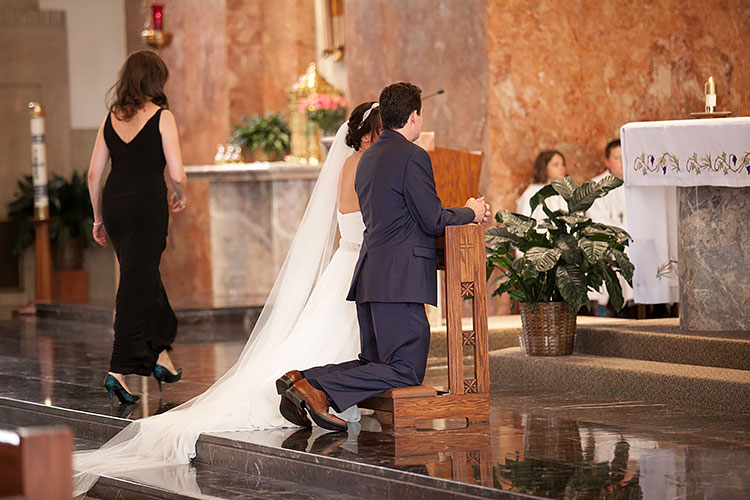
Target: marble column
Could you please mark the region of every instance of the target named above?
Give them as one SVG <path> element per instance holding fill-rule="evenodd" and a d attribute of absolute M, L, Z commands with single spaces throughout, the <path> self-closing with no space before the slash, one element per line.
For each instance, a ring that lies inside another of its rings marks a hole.
<path fill-rule="evenodd" d="M 678 264 L 680 284 L 680 323 L 682 329 L 690 331 L 744 331 L 750 327 L 750 227 L 750 219 L 746 215 L 750 209 L 750 188 L 701 187 L 678 187 L 679 207 L 679 251 Z"/>

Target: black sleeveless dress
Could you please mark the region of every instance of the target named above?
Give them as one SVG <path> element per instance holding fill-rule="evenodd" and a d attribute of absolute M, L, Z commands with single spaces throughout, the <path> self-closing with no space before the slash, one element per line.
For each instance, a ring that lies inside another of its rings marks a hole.
<path fill-rule="evenodd" d="M 164 289 L 159 272 L 161 255 L 166 246 L 169 214 L 164 169 L 166 164 L 159 127 L 160 108 L 129 143 L 125 143 L 113 129 L 110 113 L 106 120 L 103 133 L 111 158 L 111 171 L 102 193 L 102 213 L 104 226 L 116 253 L 120 266 L 120 279 L 116 297 L 116 314 L 114 324 L 114 342 L 109 371 L 124 374 L 134 373 L 147 376 L 152 374 L 159 352 L 170 349 L 176 335 L 177 321 Z"/>

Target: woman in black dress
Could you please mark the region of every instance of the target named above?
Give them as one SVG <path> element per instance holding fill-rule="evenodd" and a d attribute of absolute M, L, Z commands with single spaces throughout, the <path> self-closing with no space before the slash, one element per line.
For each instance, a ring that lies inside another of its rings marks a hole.
<path fill-rule="evenodd" d="M 161 389 L 161 382 L 176 382 L 181 377 L 181 370 L 176 370 L 168 354 L 176 334 L 177 321 L 168 301 L 159 273 L 160 257 L 166 246 L 169 214 L 164 169 L 173 188 L 171 211 L 180 213 L 185 207 L 184 191 L 186 179 L 182 161 L 176 124 L 173 114 L 169 111 L 164 89 L 169 70 L 159 56 L 149 51 L 140 51 L 130 55 L 121 70 L 118 81 L 112 89 L 113 97 L 110 112 L 98 132 L 88 174 L 88 184 L 94 215 L 93 237 L 99 245 L 106 246 L 107 236 L 112 241 L 120 266 L 120 279 L 116 299 L 116 314 L 114 324 L 114 342 L 109 372 L 104 383 L 112 401 L 113 393 L 122 402 L 134 402 L 140 398 L 131 393 L 124 380 L 125 374 L 154 375 Z M 111 172 L 102 191 L 101 182 L 105 166 L 111 158 Z"/>

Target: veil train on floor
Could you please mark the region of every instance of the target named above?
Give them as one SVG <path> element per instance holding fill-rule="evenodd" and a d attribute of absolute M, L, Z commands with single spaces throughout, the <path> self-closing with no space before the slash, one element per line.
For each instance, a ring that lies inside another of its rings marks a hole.
<path fill-rule="evenodd" d="M 185 464 L 195 456 L 195 443 L 202 432 L 258 429 L 290 425 L 278 414 L 278 400 L 272 383 L 281 373 L 300 366 L 287 367 L 278 354 L 288 348 L 304 353 L 307 347 L 295 339 L 294 346 L 286 344 L 317 282 L 333 255 L 336 233 L 337 192 L 341 169 L 346 159 L 355 152 L 345 144 L 347 123 L 340 127 L 319 175 L 306 210 L 280 272 L 246 345 L 234 366 L 206 391 L 187 402 L 167 412 L 133 422 L 100 448 L 96 450 L 76 452 L 74 456 L 74 493 L 77 497 L 88 491 L 102 474 L 115 475 L 174 464 Z"/>

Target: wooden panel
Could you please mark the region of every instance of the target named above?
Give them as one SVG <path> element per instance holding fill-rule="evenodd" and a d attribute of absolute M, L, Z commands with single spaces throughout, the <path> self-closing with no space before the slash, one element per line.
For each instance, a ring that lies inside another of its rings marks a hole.
<path fill-rule="evenodd" d="M 35 300 L 43 302 L 51 302 L 53 298 L 52 295 L 52 272 L 51 251 L 49 231 L 49 220 L 34 220 L 35 232 L 35 245 L 34 249 L 35 257 Z"/>
<path fill-rule="evenodd" d="M 462 279 L 462 269 L 461 245 L 466 232 L 471 231 L 471 225 L 447 227 L 445 232 L 446 292 L 446 321 L 448 364 L 448 386 L 451 394 L 464 394 L 463 375 L 463 346 L 462 323 L 462 282 L 467 281 Z"/>
<path fill-rule="evenodd" d="M 13 253 L 14 246 L 17 240 L 18 228 L 16 223 L 12 221 L 0 221 L 0 289 L 11 290 L 16 290 L 21 289 L 21 282 L 20 263 L 19 256 Z"/>
<path fill-rule="evenodd" d="M 22 459 L 20 446 L 9 444 L 4 442 L 0 442 L 0 497 L 4 497 L 12 495 L 21 495 L 23 491 Z"/>
<path fill-rule="evenodd" d="M 473 270 L 474 296 L 472 303 L 472 312 L 473 328 L 475 335 L 475 352 L 474 375 L 477 381 L 477 389 L 480 394 L 490 393 L 488 346 L 488 325 L 486 267 L 485 240 L 484 227 L 475 225 L 476 229 L 472 235 L 474 240 L 472 260 L 474 264 Z"/>
<path fill-rule="evenodd" d="M 450 394 L 433 397 L 393 400 L 394 409 L 393 413 L 394 427 L 412 427 L 422 421 L 445 418 L 466 418 L 468 422 L 484 422 L 489 420 L 489 394 Z"/>
<path fill-rule="evenodd" d="M 461 151 L 446 148 L 436 147 L 434 151 L 429 152 L 433 167 L 437 193 L 441 200 L 443 207 L 463 206 L 468 198 L 477 196 L 482 162 L 483 157 L 482 153 Z"/>
<path fill-rule="evenodd" d="M 0 496 L 21 495 L 27 500 L 68 500 L 72 498 L 72 460 L 73 438 L 69 428 L 19 429 L 16 434 L 19 438 L 18 444 L 7 441 L 0 444 Z"/>
<path fill-rule="evenodd" d="M 65 270 L 63 271 L 54 271 L 55 292 L 54 296 L 56 302 L 67 303 L 89 303 L 89 272 L 86 270 Z"/>

